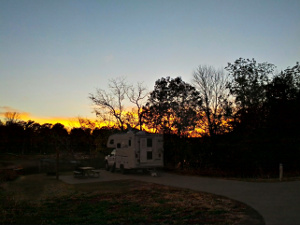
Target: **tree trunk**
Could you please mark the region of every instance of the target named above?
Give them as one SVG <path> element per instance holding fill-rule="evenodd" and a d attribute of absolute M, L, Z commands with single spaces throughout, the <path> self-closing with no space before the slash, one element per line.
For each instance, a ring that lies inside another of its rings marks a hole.
<path fill-rule="evenodd" d="M 57 146 L 56 149 L 56 179 L 59 180 L 59 150 Z"/>

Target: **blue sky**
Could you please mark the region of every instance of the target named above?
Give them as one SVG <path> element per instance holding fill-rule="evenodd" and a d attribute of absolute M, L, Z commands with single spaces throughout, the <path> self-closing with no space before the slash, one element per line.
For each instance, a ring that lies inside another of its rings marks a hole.
<path fill-rule="evenodd" d="M 88 95 L 95 92 L 96 88 L 106 89 L 109 78 L 126 77 L 129 82 L 143 81 L 151 91 L 156 80 L 162 77 L 169 76 L 173 77 L 180 76 L 187 82 L 191 82 L 193 71 L 200 65 L 210 65 L 221 68 L 240 57 L 247 58 L 254 58 L 259 62 L 269 62 L 275 64 L 279 71 L 300 61 L 300 1 L 257 0 L 190 0 L 186 1 L 168 0 L 122 0 L 117 1 L 111 0 L 85 1 L 67 0 L 0 0 L 0 113 L 9 110 L 25 113 L 34 119 L 84 117 L 95 118 Z"/>

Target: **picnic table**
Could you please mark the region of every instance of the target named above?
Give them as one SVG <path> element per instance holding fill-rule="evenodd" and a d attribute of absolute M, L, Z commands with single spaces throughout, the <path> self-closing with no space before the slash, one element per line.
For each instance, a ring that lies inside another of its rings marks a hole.
<path fill-rule="evenodd" d="M 100 170 L 98 170 L 93 167 L 92 167 L 86 166 L 88 167 L 78 167 L 74 172 L 73 170 L 74 174 L 74 177 L 99 177 L 100 175 Z"/>

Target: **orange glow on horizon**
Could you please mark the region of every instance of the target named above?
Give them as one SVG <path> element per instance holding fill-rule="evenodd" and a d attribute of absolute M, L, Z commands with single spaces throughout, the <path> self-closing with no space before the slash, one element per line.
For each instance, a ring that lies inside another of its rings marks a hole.
<path fill-rule="evenodd" d="M 59 123 L 63 125 L 64 125 L 65 128 L 69 129 L 75 127 L 80 127 L 80 125 L 78 121 L 78 119 L 74 118 L 61 118 L 57 117 L 49 118 L 31 117 L 27 117 L 21 116 L 21 120 L 22 120 L 26 121 L 31 120 L 42 125 L 45 124 L 53 124 Z"/>
<path fill-rule="evenodd" d="M 18 112 L 18 120 L 24 121 L 28 121 L 30 120 L 40 124 L 41 125 L 46 124 L 50 124 L 55 125 L 53 124 L 59 123 L 63 125 L 69 132 L 73 128 L 88 128 L 92 129 L 104 127 L 118 127 L 118 123 L 109 120 L 105 121 L 101 121 L 94 119 L 85 118 L 77 117 L 70 118 L 64 117 L 48 117 L 50 118 L 42 117 L 35 117 L 30 115 L 30 113 L 22 112 Z M 203 129 L 203 124 L 199 123 L 191 130 L 185 130 L 182 134 L 188 137 L 201 137 L 208 134 L 206 130 Z M 136 126 L 138 119 L 138 113 L 131 111 L 123 111 L 122 113 L 126 118 L 126 114 L 131 120 L 130 126 L 138 129 L 141 127 Z M 155 127 L 149 127 L 144 124 L 142 126 L 142 130 L 152 133 L 156 133 L 157 131 Z M 221 126 L 226 127 L 230 130 L 231 128 L 229 124 L 230 120 L 223 120 Z M 0 113 L 0 120 L 4 119 L 4 113 Z M 172 132 L 176 133 L 176 128 L 171 128 Z M 124 127 L 126 129 L 128 124 L 125 122 Z M 170 121 L 174 118 L 169 118 Z M 206 126 L 207 128 L 207 123 Z"/>
<path fill-rule="evenodd" d="M 68 129 L 75 127 L 80 127 L 80 125 L 77 118 L 68 118 L 60 117 L 62 118 L 56 117 L 51 118 L 35 117 L 30 115 L 30 113 L 23 112 L 19 113 L 18 111 L 18 118 L 16 118 L 20 121 L 25 121 L 25 122 L 29 121 L 33 121 L 42 125 L 45 124 L 53 124 L 59 123 L 63 125 Z M 5 121 L 4 113 L 1 113 L 0 118 L 3 121 Z"/>

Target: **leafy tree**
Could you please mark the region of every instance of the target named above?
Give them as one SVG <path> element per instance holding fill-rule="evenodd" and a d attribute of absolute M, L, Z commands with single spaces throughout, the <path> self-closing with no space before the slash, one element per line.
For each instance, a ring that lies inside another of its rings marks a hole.
<path fill-rule="evenodd" d="M 4 151 L 7 152 L 19 154 L 21 154 L 23 153 L 24 143 L 24 138 L 25 138 L 24 134 L 24 130 L 21 122 L 20 121 L 16 122 L 6 121 L 4 128 L 3 126 L 3 131 L 2 131 L 4 136 L 1 138 L 4 145 Z"/>
<path fill-rule="evenodd" d="M 42 124 L 39 132 L 40 138 L 41 139 L 40 142 L 43 147 L 40 148 L 40 153 L 47 153 L 51 152 L 52 148 L 52 134 L 51 130 L 52 124 L 48 123 L 44 123 L 46 124 Z"/>
<path fill-rule="evenodd" d="M 300 66 L 298 62 L 294 67 L 290 68 L 288 68 L 277 75 L 276 75 L 270 83 L 267 88 L 267 97 L 269 101 L 278 101 L 276 102 L 284 101 L 288 101 L 296 99 L 299 97 L 300 83 Z"/>
<path fill-rule="evenodd" d="M 59 177 L 59 163 L 60 157 L 62 150 L 69 151 L 69 138 L 68 133 L 63 124 L 57 123 L 52 126 L 51 131 L 52 135 L 51 136 L 51 140 L 54 144 L 54 148 L 56 153 L 56 167 L 55 165 L 56 171 L 56 178 L 58 181 Z"/>
<path fill-rule="evenodd" d="M 16 112 L 5 112 L 4 115 L 4 119 L 5 123 L 2 124 L 1 131 L 2 135 L 1 139 L 1 143 L 3 144 L 2 150 L 5 152 L 11 152 L 15 153 L 20 154 L 23 152 L 24 142 L 24 132 L 22 124 L 23 121 L 20 120 L 20 114 Z"/>
<path fill-rule="evenodd" d="M 57 123 L 53 125 L 51 129 L 51 130 L 54 134 L 54 135 L 62 137 L 64 137 L 68 136 L 68 133 L 63 124 L 59 123 Z"/>
<path fill-rule="evenodd" d="M 275 65 L 268 63 L 257 63 L 253 58 L 252 60 L 239 58 L 233 64 L 229 63 L 225 68 L 229 73 L 231 79 L 227 84 L 231 94 L 235 99 L 235 106 L 237 110 L 236 115 L 236 119 L 241 122 L 244 128 L 250 129 L 254 128 L 258 125 L 261 125 L 264 120 L 265 112 L 263 112 L 263 106 L 266 100 L 266 87 L 268 84 L 270 75 L 273 75 Z"/>
<path fill-rule="evenodd" d="M 39 139 L 39 131 L 41 127 L 41 125 L 32 120 L 28 120 L 27 122 L 23 121 L 22 124 L 24 131 L 24 139 L 23 150 L 23 154 L 26 152 L 37 152 L 38 149 L 42 147 L 43 146 L 39 146 L 40 142 L 39 144 L 40 137 Z"/>
<path fill-rule="evenodd" d="M 90 130 L 85 129 L 81 128 L 73 128 L 70 132 L 71 147 L 72 153 L 78 152 L 82 152 L 89 153 L 91 146 L 91 140 L 90 142 L 91 137 Z"/>
<path fill-rule="evenodd" d="M 268 110 L 268 124 L 273 130 L 277 130 L 280 134 L 284 129 L 284 132 L 293 133 L 299 133 L 300 120 L 299 116 L 300 106 L 300 66 L 298 62 L 294 67 L 288 68 L 277 75 L 273 79 L 267 87 L 266 95 L 267 97 L 267 101 L 266 106 Z"/>
<path fill-rule="evenodd" d="M 201 105 L 202 101 L 200 97 L 199 93 L 194 87 L 189 84 L 184 82 L 180 77 L 174 79 L 168 78 L 162 78 L 156 81 L 154 89 L 150 94 L 150 96 L 146 104 L 143 108 L 143 118 L 144 122 L 148 127 L 153 129 L 157 132 L 162 133 L 175 133 L 180 136 L 187 135 L 189 131 L 194 130 L 195 127 L 199 118 L 199 109 Z"/>

